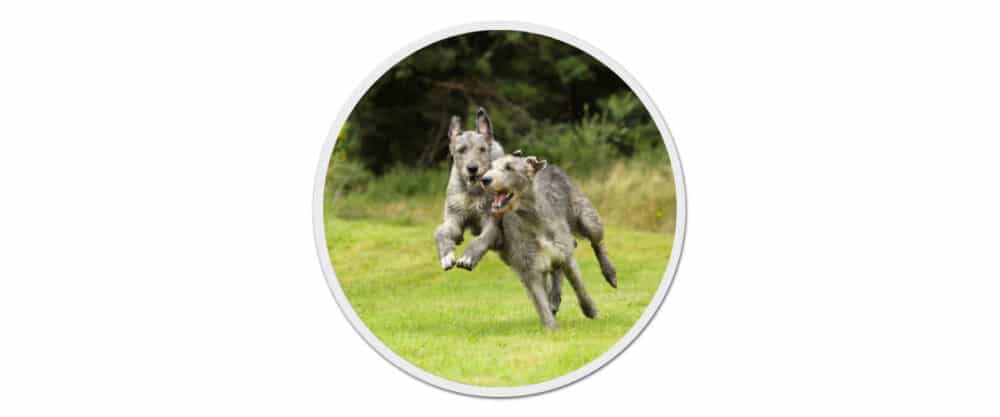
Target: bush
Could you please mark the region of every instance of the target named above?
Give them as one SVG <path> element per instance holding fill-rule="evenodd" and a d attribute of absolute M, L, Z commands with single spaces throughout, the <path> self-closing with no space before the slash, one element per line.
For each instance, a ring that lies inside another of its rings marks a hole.
<path fill-rule="evenodd" d="M 588 176 L 595 172 L 608 170 L 616 161 L 636 159 L 656 161 L 669 166 L 669 160 L 659 132 L 645 108 L 631 91 L 612 95 L 598 102 L 598 112 L 592 113 L 587 107 L 584 118 L 574 124 L 544 124 L 513 145 L 524 150 L 526 154 L 535 155 L 555 163 L 572 175 Z"/>
<path fill-rule="evenodd" d="M 389 69 L 366 92 L 348 118 L 357 131 L 352 134 L 364 140 L 352 140 L 344 145 L 351 148 L 352 157 L 378 176 L 397 165 L 425 168 L 447 160 L 447 141 L 445 133 L 450 115 L 467 116 L 469 124 L 479 105 L 485 107 L 494 119 L 499 139 L 513 141 L 547 123 L 572 123 L 581 119 L 587 106 L 594 106 L 611 95 L 629 91 L 627 85 L 612 70 L 583 51 L 553 38 L 513 31 L 479 31 L 441 40 L 418 50 Z"/>

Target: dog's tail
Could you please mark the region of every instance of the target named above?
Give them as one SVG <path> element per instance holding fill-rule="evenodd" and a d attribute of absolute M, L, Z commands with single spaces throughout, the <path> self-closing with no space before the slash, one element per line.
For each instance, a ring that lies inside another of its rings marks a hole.
<path fill-rule="evenodd" d="M 610 286 L 617 289 L 617 281 L 616 270 L 609 257 L 604 241 L 603 240 L 598 242 L 591 242 L 591 245 L 598 260 L 603 275 Z"/>

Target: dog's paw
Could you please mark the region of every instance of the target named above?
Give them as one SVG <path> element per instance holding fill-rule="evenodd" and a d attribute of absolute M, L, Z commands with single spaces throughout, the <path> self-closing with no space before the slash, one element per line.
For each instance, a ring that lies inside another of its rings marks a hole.
<path fill-rule="evenodd" d="M 475 265 L 473 259 L 468 255 L 462 255 L 457 261 L 456 266 L 463 269 L 471 271 Z"/>
<path fill-rule="evenodd" d="M 549 303 L 550 309 L 554 317 L 558 313 L 560 306 L 561 302 L 561 298 L 559 297 L 551 297 L 549 301 Z"/>
<path fill-rule="evenodd" d="M 454 267 L 456 263 L 454 253 L 449 253 L 440 259 L 441 265 L 443 270 L 447 271 Z"/>

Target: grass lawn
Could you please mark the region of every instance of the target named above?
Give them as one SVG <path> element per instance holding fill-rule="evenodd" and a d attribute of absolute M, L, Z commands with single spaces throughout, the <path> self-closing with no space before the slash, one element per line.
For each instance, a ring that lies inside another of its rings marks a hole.
<path fill-rule="evenodd" d="M 327 215 L 326 232 L 333 268 L 354 309 L 371 331 L 395 353 L 429 372 L 461 383 L 484 386 L 515 386 L 539 383 L 571 372 L 603 354 L 631 328 L 644 311 L 659 285 L 666 268 L 673 238 L 671 234 L 607 226 L 606 237 L 609 251 L 618 271 L 619 289 L 613 289 L 604 281 L 588 242 L 581 241 L 576 253 L 587 288 L 600 310 L 597 319 L 589 320 L 582 315 L 571 286 L 565 282 L 562 306 L 556 318 L 560 328 L 555 332 L 544 331 L 530 301 L 517 276 L 504 265 L 495 253 L 488 254 L 473 272 L 456 269 L 444 273 L 440 268 L 433 239 L 434 224 L 411 224 L 369 220 L 351 220 Z"/>

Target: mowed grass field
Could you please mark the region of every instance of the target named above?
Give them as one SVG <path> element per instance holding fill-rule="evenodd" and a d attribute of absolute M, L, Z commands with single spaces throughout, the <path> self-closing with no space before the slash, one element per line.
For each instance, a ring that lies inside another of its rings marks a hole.
<path fill-rule="evenodd" d="M 488 254 L 474 271 L 455 269 L 445 272 L 440 269 L 433 238 L 435 223 L 366 218 L 350 219 L 328 213 L 325 219 L 327 240 L 334 271 L 353 308 L 371 331 L 395 353 L 428 372 L 462 383 L 483 386 L 515 386 L 539 383 L 571 372 L 602 355 L 635 325 L 661 283 L 671 251 L 673 235 L 662 231 L 649 232 L 627 227 L 610 225 L 606 227 L 606 242 L 618 271 L 619 288 L 615 290 L 605 283 L 588 242 L 581 240 L 576 253 L 589 292 L 599 308 L 597 320 L 586 319 L 581 313 L 571 286 L 565 282 L 562 306 L 556 318 L 560 327 L 556 332 L 544 331 L 530 301 L 517 276 L 503 264 L 495 253 Z M 464 245 L 455 252 L 461 255 Z"/>

